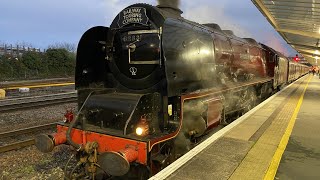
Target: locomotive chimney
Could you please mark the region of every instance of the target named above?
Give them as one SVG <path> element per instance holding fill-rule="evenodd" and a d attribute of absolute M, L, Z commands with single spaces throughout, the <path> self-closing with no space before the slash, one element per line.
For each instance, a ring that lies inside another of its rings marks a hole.
<path fill-rule="evenodd" d="M 168 17 L 173 17 L 171 16 L 177 17 L 181 17 L 182 12 L 179 7 L 180 3 L 180 0 L 158 0 L 158 4 L 157 7 L 161 9 L 162 10 L 163 10 L 164 15 Z"/>

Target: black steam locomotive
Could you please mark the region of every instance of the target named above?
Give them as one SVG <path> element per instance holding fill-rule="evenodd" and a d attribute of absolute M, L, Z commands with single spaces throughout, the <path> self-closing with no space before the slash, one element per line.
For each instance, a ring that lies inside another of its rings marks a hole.
<path fill-rule="evenodd" d="M 75 118 L 58 125 L 56 135 L 39 135 L 35 143 L 42 152 L 49 152 L 57 145 L 67 143 L 73 146 L 77 153 L 78 162 L 77 167 L 82 168 L 85 176 L 96 177 L 101 176 L 134 177 L 137 173 L 140 178 L 146 178 L 160 170 L 195 146 L 198 139 L 210 130 L 220 124 L 227 124 L 253 107 L 261 100 L 268 97 L 287 82 L 296 79 L 307 72 L 308 68 L 296 63 L 291 66 L 285 57 L 268 46 L 257 43 L 254 39 L 236 37 L 230 30 L 224 31 L 216 24 L 199 24 L 188 20 L 181 17 L 181 10 L 168 4 L 161 4 L 156 7 L 146 4 L 134 4 L 121 11 L 116 17 L 109 28 L 100 26 L 89 29 L 82 37 L 79 43 L 77 53 L 76 75 L 75 79 L 78 92 L 78 112 Z M 76 178 L 73 171 L 66 174 L 72 178 Z"/>

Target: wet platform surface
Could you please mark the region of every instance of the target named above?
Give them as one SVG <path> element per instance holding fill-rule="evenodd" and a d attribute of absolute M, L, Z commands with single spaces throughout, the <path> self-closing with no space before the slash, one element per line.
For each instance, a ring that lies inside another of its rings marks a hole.
<path fill-rule="evenodd" d="M 314 76 L 309 83 L 308 87 L 304 96 L 301 108 L 299 112 L 291 135 L 288 144 L 284 153 L 281 160 L 275 179 L 320 179 L 320 79 L 316 76 Z"/>
<path fill-rule="evenodd" d="M 168 179 L 172 180 L 193 179 L 255 179 L 320 179 L 320 133 L 318 133 L 320 128 L 320 107 L 320 89 L 320 79 L 316 76 L 306 75 L 275 95 L 270 98 L 236 121 L 223 129 L 196 147 L 159 173 L 150 179 Z"/>

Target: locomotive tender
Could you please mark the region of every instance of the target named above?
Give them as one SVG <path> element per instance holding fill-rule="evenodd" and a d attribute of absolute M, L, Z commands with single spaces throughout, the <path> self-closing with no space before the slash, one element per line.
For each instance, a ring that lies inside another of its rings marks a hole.
<path fill-rule="evenodd" d="M 75 178 L 73 171 L 77 168 L 83 168 L 84 175 L 92 177 L 115 176 L 130 178 L 137 174 L 141 178 L 146 178 L 160 170 L 195 146 L 197 141 L 211 129 L 220 124 L 227 124 L 253 107 L 258 102 L 268 97 L 283 85 L 298 78 L 307 72 L 308 68 L 296 63 L 291 63 L 282 55 L 266 45 L 257 43 L 254 39 L 237 37 L 229 30 L 224 31 L 216 24 L 199 24 L 188 20 L 181 17 L 182 11 L 171 1 L 162 1 L 157 7 L 146 4 L 134 4 L 121 11 L 116 17 L 109 28 L 100 26 L 89 29 L 82 37 L 78 45 L 75 82 L 78 93 L 78 112 L 75 118 L 68 116 L 67 121 L 58 125 L 56 134 L 48 135 L 39 135 L 36 140 L 36 145 L 42 152 L 50 152 L 56 145 L 68 143 L 74 147 L 79 162 L 72 172 L 65 174 L 71 178 Z"/>

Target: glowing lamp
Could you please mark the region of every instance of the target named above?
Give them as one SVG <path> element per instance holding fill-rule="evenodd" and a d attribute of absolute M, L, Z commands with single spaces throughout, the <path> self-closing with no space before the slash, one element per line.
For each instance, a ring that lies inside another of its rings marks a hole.
<path fill-rule="evenodd" d="M 300 60 L 297 53 L 296 56 L 292 59 L 296 62 L 300 62 L 298 61 Z"/>
<path fill-rule="evenodd" d="M 137 127 L 136 129 L 136 133 L 139 137 L 140 136 L 143 134 L 144 130 L 142 127 Z"/>
<path fill-rule="evenodd" d="M 149 134 L 149 124 L 147 122 L 146 116 L 141 116 L 140 120 L 135 130 L 136 135 L 140 136 L 144 136 Z"/>

